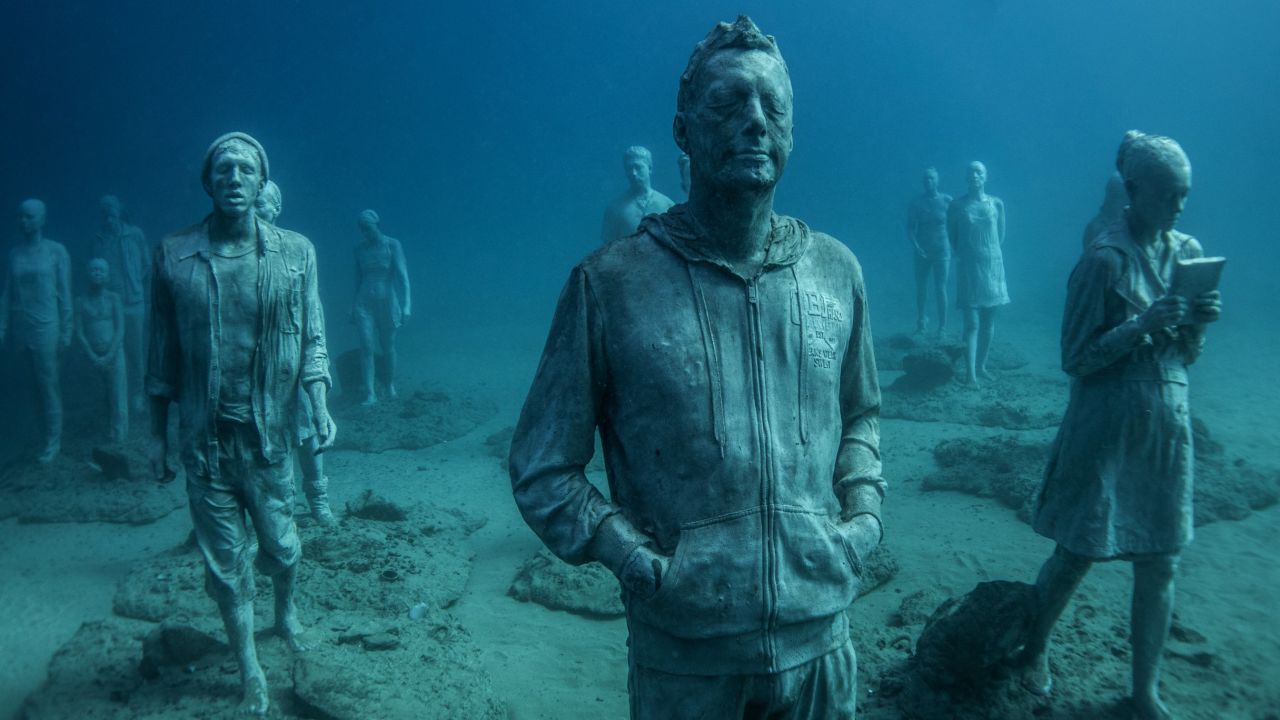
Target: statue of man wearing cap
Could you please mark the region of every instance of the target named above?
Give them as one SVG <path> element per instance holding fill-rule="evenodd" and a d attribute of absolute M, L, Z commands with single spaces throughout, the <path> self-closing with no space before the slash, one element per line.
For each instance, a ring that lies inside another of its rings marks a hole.
<path fill-rule="evenodd" d="M 305 237 L 259 220 L 253 208 L 270 174 L 267 156 L 259 142 L 244 133 L 230 133 L 215 140 L 206 153 L 202 173 L 203 187 L 213 200 L 213 211 L 200 223 L 164 238 L 155 255 L 152 276 L 153 317 L 147 375 L 152 421 L 151 465 L 158 478 L 172 478 L 165 462 L 169 402 L 177 403 L 188 494 L 196 538 L 206 565 L 206 589 L 217 603 L 241 672 L 244 713 L 264 715 L 270 705 L 265 676 L 257 659 L 253 630 L 254 583 L 245 513 L 251 517 L 258 542 L 257 567 L 274 580 L 275 630 L 295 651 L 304 649 L 293 595 L 301 546 L 292 514 L 294 499 L 291 454 L 298 436 L 296 423 L 299 387 L 309 395 L 320 451 L 333 445 L 336 429 L 326 406 L 330 379 L 314 247 Z"/>
<path fill-rule="evenodd" d="M 864 561 L 882 536 L 879 517 L 884 488 L 879 451 L 879 391 L 862 269 L 847 246 L 795 219 L 773 213 L 774 191 L 793 148 L 792 85 L 775 41 L 746 18 L 716 26 L 694 50 L 681 78 L 673 127 L 675 142 L 691 159 L 689 202 L 643 219 L 639 232 L 602 246 L 573 269 L 559 300 L 542 358 L 513 437 L 509 463 L 514 495 L 525 521 L 555 554 L 573 564 L 597 560 L 617 576 L 627 616 L 631 718 L 647 720 L 774 718 L 850 720 L 855 713 L 856 663 L 846 611 L 856 598 Z M 584 477 L 599 433 L 610 489 L 608 498 Z"/>

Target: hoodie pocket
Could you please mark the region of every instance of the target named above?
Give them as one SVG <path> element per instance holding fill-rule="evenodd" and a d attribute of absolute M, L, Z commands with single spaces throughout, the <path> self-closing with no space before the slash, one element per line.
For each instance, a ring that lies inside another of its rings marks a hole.
<path fill-rule="evenodd" d="M 677 637 L 696 639 L 733 635 L 760 629 L 764 621 L 763 568 L 763 519 L 760 507 L 683 524 L 675 553 L 658 592 L 648 599 L 630 597 L 629 610 L 635 619 Z"/>
<path fill-rule="evenodd" d="M 780 626 L 831 616 L 848 608 L 856 598 L 859 584 L 856 555 L 842 532 L 829 520 L 827 515 L 796 507 L 779 507 L 775 512 L 777 532 L 777 621 Z"/>

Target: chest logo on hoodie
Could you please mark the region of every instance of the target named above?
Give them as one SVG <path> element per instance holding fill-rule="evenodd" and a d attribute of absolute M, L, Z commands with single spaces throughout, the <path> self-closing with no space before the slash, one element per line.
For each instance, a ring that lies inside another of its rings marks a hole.
<path fill-rule="evenodd" d="M 804 319 L 805 335 L 805 350 L 812 368 L 830 371 L 836 364 L 840 340 L 843 335 L 845 314 L 842 306 L 835 298 L 816 291 L 804 291 L 802 295 L 802 311 L 807 315 Z"/>

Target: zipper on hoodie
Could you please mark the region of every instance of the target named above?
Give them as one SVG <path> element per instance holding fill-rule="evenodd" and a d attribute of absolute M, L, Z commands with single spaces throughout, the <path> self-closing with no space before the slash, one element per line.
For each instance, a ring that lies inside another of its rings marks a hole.
<path fill-rule="evenodd" d="M 767 414 L 767 394 L 765 385 L 764 342 L 760 316 L 758 276 L 746 280 L 749 325 L 754 353 L 753 372 L 754 398 L 761 452 L 760 475 L 763 511 L 761 515 L 763 544 L 762 552 L 765 630 L 763 640 L 772 671 L 777 654 L 775 633 L 778 609 L 778 588 L 777 527 L 773 508 L 776 500 L 773 473 L 771 434 Z"/>

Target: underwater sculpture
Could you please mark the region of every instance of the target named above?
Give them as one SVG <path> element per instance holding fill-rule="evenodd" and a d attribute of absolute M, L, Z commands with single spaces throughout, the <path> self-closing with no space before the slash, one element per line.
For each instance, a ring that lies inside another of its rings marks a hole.
<path fill-rule="evenodd" d="M 1131 627 L 1134 717 L 1143 720 L 1170 718 L 1158 691 L 1160 659 L 1171 621 L 1174 579 L 1180 554 L 1192 539 L 1193 452 L 1186 369 L 1202 352 L 1206 325 L 1220 318 L 1221 300 L 1216 289 L 1188 300 L 1170 291 L 1176 261 L 1203 255 L 1197 240 L 1174 229 L 1192 183 L 1188 157 L 1174 140 L 1130 131 L 1123 144 L 1121 169 L 1129 203 L 1123 222 L 1110 225 L 1084 252 L 1071 276 L 1062 331 L 1062 366 L 1072 377 L 1070 401 L 1055 441 L 1033 516 L 1035 531 L 1057 542 L 1056 549 L 1040 571 L 1036 586 L 1039 609 L 1032 636 L 1021 654 L 1031 688 L 1048 694 L 1052 684 L 1048 650 L 1050 631 L 1092 563 L 1109 560 L 1131 560 L 1134 574 Z"/>
<path fill-rule="evenodd" d="M 298 393 L 298 450 L 296 454 L 302 473 L 302 487 L 313 519 L 321 525 L 328 527 L 336 526 L 337 522 L 330 508 L 328 496 L 329 479 L 324 472 L 324 463 L 312 411 L 310 397 L 301 386 Z M 255 203 L 255 211 L 259 218 L 273 226 L 282 211 L 282 194 L 275 181 L 267 180 Z"/>
<path fill-rule="evenodd" d="M 395 345 L 395 333 L 411 312 L 410 285 L 402 245 L 399 240 L 381 233 L 379 214 L 372 210 L 364 210 L 359 214 L 358 223 L 363 239 L 355 248 L 356 292 L 350 319 L 357 325 L 361 342 L 361 371 L 365 394 L 364 405 L 375 405 L 378 400 L 375 365 L 379 358 L 383 364 L 383 395 L 388 398 L 398 397 L 394 383 L 397 361 Z"/>
<path fill-rule="evenodd" d="M 966 382 L 975 388 L 981 379 L 993 379 L 985 365 L 993 336 L 997 309 L 1010 302 L 1006 286 L 1002 250 L 1005 239 L 1005 209 L 1001 199 L 986 194 L 987 170 L 983 163 L 975 161 L 969 165 L 969 192 L 952 202 L 948 211 L 947 231 L 953 248 L 957 281 L 957 303 L 964 316 L 964 336 L 966 344 Z"/>
<path fill-rule="evenodd" d="M 680 178 L 681 188 L 687 199 L 690 188 L 691 181 L 690 174 L 690 160 L 688 155 L 682 152 L 677 159 Z"/>
<path fill-rule="evenodd" d="M 38 454 L 39 463 L 51 463 L 60 452 L 63 420 L 63 412 L 59 374 L 59 353 L 70 345 L 73 328 L 73 313 L 70 283 L 70 261 L 65 246 L 43 236 L 47 213 L 43 201 L 28 198 L 19 205 L 19 226 L 24 239 L 12 248 L 0 300 L 0 345 L 8 338 L 16 345 L 29 364 L 44 422 L 42 448 Z"/>
<path fill-rule="evenodd" d="M 108 195 L 99 200 L 101 226 L 92 244 L 93 257 L 105 259 L 108 266 L 109 290 L 117 294 L 122 302 L 125 321 L 124 347 L 130 403 L 134 411 L 141 411 L 145 404 L 144 381 L 147 303 L 150 278 L 151 253 L 143 232 L 137 227 L 126 222 L 123 204 L 116 196 Z"/>
<path fill-rule="evenodd" d="M 294 650 L 304 650 L 294 597 L 300 546 L 293 515 L 294 491 L 292 453 L 298 441 L 296 413 L 299 386 L 309 395 L 321 450 L 332 446 L 336 429 L 326 407 L 330 380 L 314 248 L 305 237 L 258 220 L 254 204 L 269 176 L 268 158 L 258 141 L 243 133 L 230 133 L 215 140 L 206 153 L 202 169 L 202 185 L 213 201 L 213 210 L 201 223 L 164 238 L 156 253 L 152 281 L 153 316 L 147 382 L 152 417 L 151 468 L 159 480 L 173 477 L 166 465 L 169 402 L 176 402 L 191 514 L 206 569 L 206 589 L 217 604 L 241 673 L 244 713 L 265 714 L 270 703 L 265 679 L 257 658 L 253 629 L 254 577 L 245 514 L 251 516 L 258 543 L 256 566 L 274 581 L 275 630 Z"/>
<path fill-rule="evenodd" d="M 947 285 L 951 260 L 951 248 L 947 233 L 947 212 L 953 197 L 938 191 L 939 176 L 936 168 L 928 167 L 922 175 L 923 192 L 912 201 L 908 209 L 907 234 L 912 246 L 916 288 L 917 316 L 916 333 L 924 333 L 927 325 L 926 304 L 930 283 L 934 289 L 938 316 L 934 334 L 940 338 L 945 330 L 947 306 Z"/>
<path fill-rule="evenodd" d="M 855 709 L 856 661 L 845 612 L 856 596 L 863 562 L 881 538 L 880 508 L 885 488 L 878 449 L 880 396 L 861 269 L 847 246 L 773 210 L 774 190 L 792 150 L 792 90 L 788 70 L 773 39 L 744 17 L 719 24 L 696 46 L 681 77 L 673 130 L 677 145 L 691 157 L 692 184 L 689 202 L 643 220 L 639 233 L 605 245 L 574 268 L 560 298 L 539 367 L 513 437 L 509 461 L 514 497 L 527 523 L 556 555 L 572 564 L 599 561 L 619 578 L 629 634 L 629 682 L 632 718 L 740 718 L 747 712 L 799 718 L 852 718 Z M 600 430 L 612 499 L 605 498 L 584 476 Z"/>
<path fill-rule="evenodd" d="M 635 233 L 645 215 L 663 213 L 675 204 L 672 200 L 651 187 L 652 154 L 646 147 L 632 146 L 624 150 L 623 169 L 629 184 L 628 190 L 612 202 L 606 209 L 602 223 L 601 242 L 606 243 Z"/>
<path fill-rule="evenodd" d="M 108 411 L 109 438 L 112 443 L 121 443 L 127 438 L 129 414 L 126 362 L 122 347 L 126 329 L 123 304 L 118 293 L 107 289 L 111 269 L 104 258 L 94 258 L 87 264 L 88 293 L 76 299 L 75 318 L 76 336 L 83 351 L 104 385 Z"/>
<path fill-rule="evenodd" d="M 1118 172 L 1113 172 L 1108 178 L 1104 192 L 1104 199 L 1096 214 L 1085 227 L 1082 239 L 1082 249 L 1088 249 L 1093 240 L 1111 225 L 1121 220 L 1124 216 L 1124 210 L 1127 204 L 1127 198 L 1123 179 Z"/>

